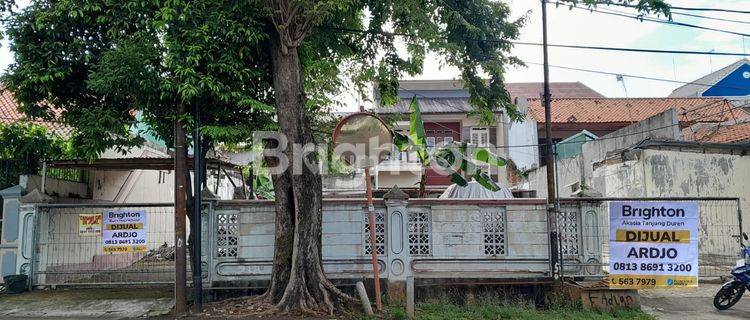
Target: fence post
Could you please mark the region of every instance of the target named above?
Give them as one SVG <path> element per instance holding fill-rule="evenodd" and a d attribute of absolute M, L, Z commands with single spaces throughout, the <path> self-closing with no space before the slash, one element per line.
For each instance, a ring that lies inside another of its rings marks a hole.
<path fill-rule="evenodd" d="M 383 196 L 387 207 L 386 225 L 387 249 L 387 262 L 388 296 L 392 301 L 397 300 L 402 300 L 405 296 L 407 276 L 411 276 L 410 259 L 408 248 L 408 218 L 407 203 L 408 195 L 401 190 L 396 185 L 392 189 Z"/>
<path fill-rule="evenodd" d="M 199 193 L 203 203 L 202 217 L 201 223 L 202 243 L 200 244 L 202 248 L 201 253 L 201 261 L 205 261 L 206 265 L 206 269 L 208 286 L 210 287 L 216 271 L 214 267 L 214 253 L 216 249 L 214 246 L 216 237 L 215 232 L 216 228 L 215 223 L 215 216 L 214 211 L 217 206 L 220 199 L 208 190 L 205 188 Z"/>
<path fill-rule="evenodd" d="M 742 214 L 741 203 L 741 199 L 739 198 L 738 197 L 736 201 L 737 205 L 737 213 L 739 228 L 739 234 L 740 244 L 742 245 L 744 244 L 743 227 Z"/>
<path fill-rule="evenodd" d="M 40 253 L 37 247 L 40 235 L 44 229 L 40 227 L 41 219 L 41 214 L 40 205 L 52 202 L 53 198 L 35 189 L 19 199 L 20 213 L 22 218 L 19 222 L 19 229 L 21 233 L 19 240 L 19 257 L 21 257 L 17 263 L 17 272 L 28 274 L 28 281 L 29 291 L 33 288 L 35 277 L 35 272 L 39 265 Z M 31 219 L 32 223 L 31 227 L 28 226 L 28 219 Z M 28 247 L 30 252 L 25 252 Z"/>

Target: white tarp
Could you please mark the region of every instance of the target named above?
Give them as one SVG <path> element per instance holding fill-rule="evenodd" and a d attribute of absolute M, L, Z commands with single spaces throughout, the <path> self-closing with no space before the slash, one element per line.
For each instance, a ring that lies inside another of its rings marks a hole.
<path fill-rule="evenodd" d="M 475 181 L 471 181 L 464 187 L 453 184 L 447 188 L 439 198 L 444 199 L 504 199 L 513 198 L 513 195 L 509 188 L 503 186 L 500 190 L 494 192 L 487 189 L 477 182 Z"/>

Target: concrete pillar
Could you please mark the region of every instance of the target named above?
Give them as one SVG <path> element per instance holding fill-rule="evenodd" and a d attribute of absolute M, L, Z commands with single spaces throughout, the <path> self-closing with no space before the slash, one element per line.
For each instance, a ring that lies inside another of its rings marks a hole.
<path fill-rule="evenodd" d="M 17 273 L 17 268 L 19 240 L 19 213 L 20 215 L 19 200 L 23 189 L 18 185 L 0 191 L 0 197 L 2 197 L 2 229 L 0 229 L 0 277 Z"/>
<path fill-rule="evenodd" d="M 19 213 L 20 218 L 18 222 L 19 238 L 19 245 L 17 249 L 18 258 L 16 264 L 16 273 L 29 275 L 32 278 L 32 265 L 36 252 L 34 249 L 35 234 L 43 230 L 35 230 L 35 220 L 39 220 L 41 214 L 39 210 L 39 205 L 53 202 L 53 198 L 39 191 L 39 189 L 35 189 L 30 192 L 19 199 L 20 208 Z M 46 228 L 45 231 L 44 238 L 46 238 Z M 37 237 L 41 239 L 44 237 Z"/>
<path fill-rule="evenodd" d="M 388 270 L 388 296 L 391 301 L 404 300 L 406 292 L 406 277 L 411 275 L 411 258 L 408 251 L 408 213 L 407 209 L 408 199 L 408 195 L 398 188 L 398 186 L 395 186 L 383 196 L 387 211 L 387 239 L 386 239 L 388 254 L 387 253 L 388 263 L 386 270 Z"/>

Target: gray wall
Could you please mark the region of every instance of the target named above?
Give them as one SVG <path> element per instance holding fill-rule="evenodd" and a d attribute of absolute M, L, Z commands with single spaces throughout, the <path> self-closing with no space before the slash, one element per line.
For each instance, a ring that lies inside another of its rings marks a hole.
<path fill-rule="evenodd" d="M 375 210 L 379 216 L 377 232 L 379 236 L 381 273 L 383 279 L 402 280 L 408 275 L 433 278 L 541 278 L 549 271 L 546 212 L 543 199 L 464 200 L 416 199 L 412 200 L 376 201 Z M 212 238 L 209 261 L 211 282 L 253 281 L 266 280 L 270 277 L 274 238 L 274 207 L 271 201 L 219 201 L 214 208 L 208 237 Z M 368 250 L 369 236 L 367 226 L 366 203 L 363 199 L 335 199 L 324 201 L 323 226 L 323 248 L 324 268 L 330 278 L 356 279 L 371 276 L 370 254 Z M 499 224 L 502 235 L 500 243 L 488 241 L 485 236 L 487 224 Z M 237 230 L 234 234 L 224 231 Z"/>

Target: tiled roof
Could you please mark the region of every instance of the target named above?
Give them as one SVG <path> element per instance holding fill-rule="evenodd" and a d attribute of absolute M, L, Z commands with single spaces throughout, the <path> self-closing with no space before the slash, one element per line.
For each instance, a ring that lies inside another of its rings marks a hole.
<path fill-rule="evenodd" d="M 673 90 L 669 97 L 699 97 L 707 90 L 743 65 L 750 62 L 750 60 L 745 58 L 737 61 L 721 69 L 720 69 Z"/>
<path fill-rule="evenodd" d="M 400 96 L 404 98 L 393 106 L 376 107 L 375 112 L 380 114 L 407 113 L 410 100 L 415 94 L 419 100 L 421 113 L 464 113 L 473 111 L 473 107 L 468 101 L 468 95 L 459 80 L 402 80 L 400 84 Z M 553 97 L 573 98 L 582 97 L 603 97 L 601 94 L 580 82 L 552 82 L 549 87 Z M 539 98 L 543 90 L 543 82 L 530 82 L 528 83 L 506 83 L 506 89 L 513 100 L 517 97 L 532 98 Z"/>
<path fill-rule="evenodd" d="M 725 143 L 750 142 L 750 122 L 739 122 L 741 123 L 729 124 L 718 124 L 714 126 L 707 126 L 693 130 L 687 128 L 683 130 L 683 136 L 690 140 L 700 142 Z"/>
<path fill-rule="evenodd" d="M 677 109 L 680 122 L 720 122 L 742 118 L 749 118 L 750 114 L 740 108 L 733 106 L 729 101 L 719 98 L 572 98 L 568 99 L 552 99 L 552 123 L 627 123 L 641 121 L 672 108 Z M 529 99 L 530 116 L 540 123 L 544 122 L 544 110 L 541 99 Z"/>
<path fill-rule="evenodd" d="M 18 110 L 18 106 L 11 92 L 5 89 L 0 89 L 0 123 L 4 124 L 15 123 L 27 119 L 25 114 L 24 114 Z M 70 127 L 58 122 L 38 121 L 34 120 L 29 122 L 42 125 L 46 127 L 51 131 L 63 135 L 67 135 L 71 131 Z"/>

